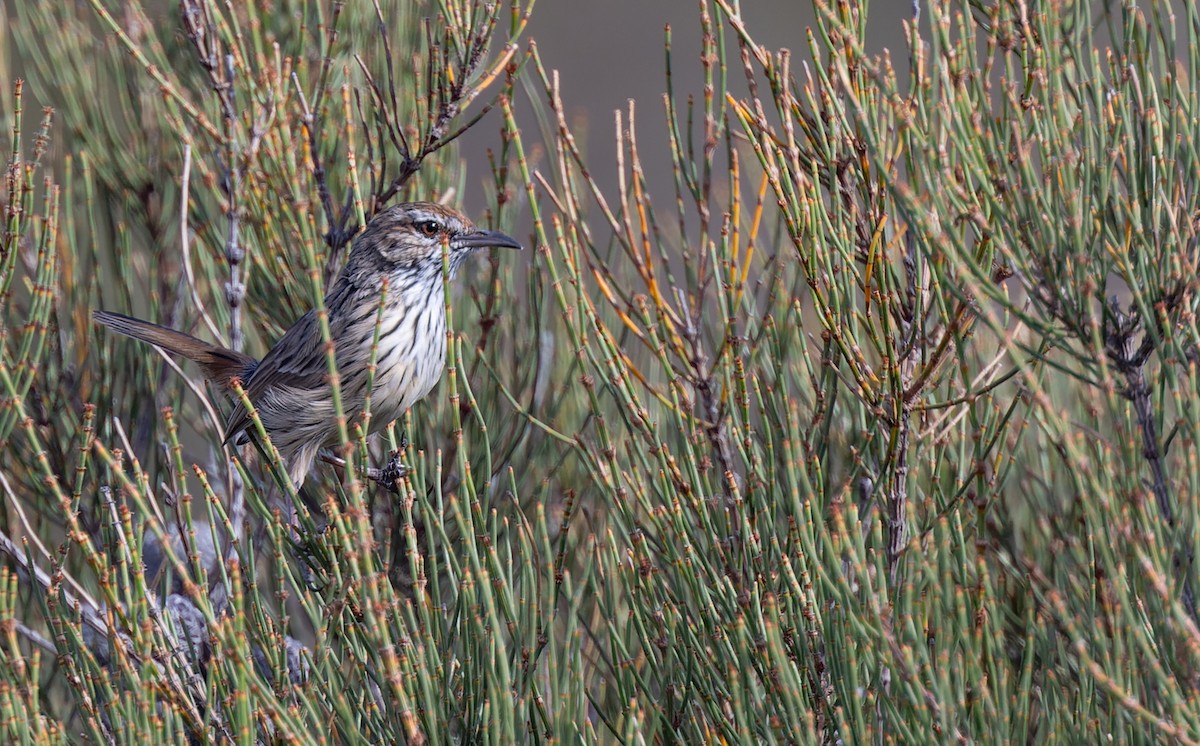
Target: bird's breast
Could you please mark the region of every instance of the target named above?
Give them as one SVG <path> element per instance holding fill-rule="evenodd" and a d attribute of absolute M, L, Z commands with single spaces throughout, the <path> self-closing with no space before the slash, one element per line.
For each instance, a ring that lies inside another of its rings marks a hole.
<path fill-rule="evenodd" d="M 376 354 L 376 372 L 372 394 L 372 429 L 382 427 L 399 416 L 428 393 L 440 379 L 445 364 L 446 342 L 445 312 L 440 293 L 436 298 L 430 297 L 414 302 L 392 303 L 384 311 L 379 329 L 379 344 Z M 375 334 L 373 330 L 367 348 L 368 355 Z"/>

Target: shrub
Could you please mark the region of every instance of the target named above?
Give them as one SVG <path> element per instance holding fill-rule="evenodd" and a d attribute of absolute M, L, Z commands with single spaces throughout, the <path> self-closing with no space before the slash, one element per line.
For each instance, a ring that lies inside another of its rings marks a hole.
<path fill-rule="evenodd" d="M 613 155 L 585 152 L 564 113 L 572 98 L 525 32 L 532 5 L 446 0 L 426 5 L 182 1 L 170 16 L 132 2 L 14 5 L 7 40 L 55 111 L 35 126 L 20 81 L 2 101 L 9 165 L 0 199 L 6 226 L 0 250 L 0 488 L 3 492 L 0 583 L 0 730 L 15 741 L 755 743 L 1200 741 L 1196 583 L 1197 272 L 1200 13 L 1190 5 L 931 1 L 905 28 L 903 64 L 866 48 L 867 9 L 853 2 L 814 3 L 817 19 L 798 52 L 762 48 L 732 0 L 699 3 L 704 90 L 675 91 L 669 28 L 663 118 L 625 109 L 615 119 L 616 185 L 598 183 L 588 164 Z M 378 439 L 347 421 L 344 476 L 325 466 L 309 480 L 321 510 L 292 527 L 272 505 L 274 464 L 220 443 L 222 395 L 152 350 L 93 328 L 91 308 L 125 311 L 259 354 L 324 293 L 356 232 L 389 200 L 457 197 L 468 181 L 453 158 L 456 135 L 486 118 L 502 131 L 490 162 L 488 226 L 524 226 L 535 252 L 477 263 L 458 291 L 447 286 L 452 354 L 442 386 Z M 668 131 L 674 193 L 653 194 L 637 139 L 646 126 Z M 410 469 L 389 490 L 367 478 L 394 453 Z M 517 126 L 524 107 L 543 127 Z"/>

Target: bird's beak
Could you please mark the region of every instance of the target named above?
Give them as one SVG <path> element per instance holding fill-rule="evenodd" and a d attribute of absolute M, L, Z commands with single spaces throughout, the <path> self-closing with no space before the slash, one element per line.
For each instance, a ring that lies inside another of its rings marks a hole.
<path fill-rule="evenodd" d="M 457 248 L 469 249 L 488 248 L 508 248 L 520 250 L 524 247 L 515 239 L 501 232 L 481 229 L 455 237 L 451 244 Z"/>

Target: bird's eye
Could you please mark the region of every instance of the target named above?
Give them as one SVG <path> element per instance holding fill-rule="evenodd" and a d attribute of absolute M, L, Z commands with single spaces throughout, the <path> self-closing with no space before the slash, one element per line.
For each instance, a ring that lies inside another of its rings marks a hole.
<path fill-rule="evenodd" d="M 437 236 L 442 229 L 440 224 L 436 221 L 430 220 L 416 222 L 416 228 L 424 235 L 430 237 Z"/>

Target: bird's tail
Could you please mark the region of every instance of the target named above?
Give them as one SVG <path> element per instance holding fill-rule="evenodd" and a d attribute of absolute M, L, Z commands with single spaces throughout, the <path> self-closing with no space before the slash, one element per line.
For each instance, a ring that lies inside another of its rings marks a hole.
<path fill-rule="evenodd" d="M 189 335 L 153 323 L 114 313 L 99 310 L 93 312 L 94 320 L 118 333 L 161 347 L 167 351 L 191 360 L 199 364 L 207 379 L 222 387 L 229 388 L 234 378 L 247 379 L 259 362 L 247 355 L 219 346 L 208 343 Z"/>

